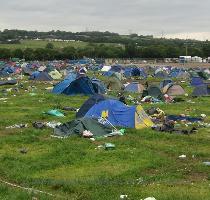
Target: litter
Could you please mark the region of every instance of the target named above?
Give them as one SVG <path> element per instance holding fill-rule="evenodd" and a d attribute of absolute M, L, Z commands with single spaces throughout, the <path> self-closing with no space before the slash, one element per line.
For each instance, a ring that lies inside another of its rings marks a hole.
<path fill-rule="evenodd" d="M 185 155 L 181 155 L 178 157 L 182 159 L 188 157 Z"/>
<path fill-rule="evenodd" d="M 128 198 L 128 195 L 120 195 L 120 199 L 124 199 Z"/>
<path fill-rule="evenodd" d="M 157 200 L 153 197 L 148 197 L 143 200 Z"/>
<path fill-rule="evenodd" d="M 204 165 L 209 166 L 210 166 L 210 162 L 203 162 Z"/>
<path fill-rule="evenodd" d="M 115 145 L 111 143 L 105 143 L 104 147 L 105 147 L 106 150 L 111 150 L 115 149 Z"/>
<path fill-rule="evenodd" d="M 90 131 L 86 130 L 84 132 L 83 130 L 82 136 L 86 138 L 91 138 L 93 135 Z"/>
<path fill-rule="evenodd" d="M 44 112 L 42 113 L 46 114 L 58 117 L 65 117 L 64 114 L 57 110 L 50 110 L 46 112 Z"/>
<path fill-rule="evenodd" d="M 6 127 L 6 129 L 10 129 L 21 128 L 27 128 L 28 126 L 28 124 L 17 124 L 10 126 Z"/>
<path fill-rule="evenodd" d="M 62 125 L 60 124 L 62 123 L 53 121 L 51 122 L 47 122 L 46 125 L 47 127 L 55 129 L 54 128 L 56 127 Z"/>

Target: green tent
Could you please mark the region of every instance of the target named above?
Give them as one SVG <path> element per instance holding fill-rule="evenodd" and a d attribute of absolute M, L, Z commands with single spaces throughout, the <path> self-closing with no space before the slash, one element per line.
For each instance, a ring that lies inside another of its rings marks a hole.
<path fill-rule="evenodd" d="M 81 118 L 62 124 L 64 125 L 59 126 L 54 129 L 54 134 L 57 136 L 66 137 L 72 135 L 78 135 L 82 136 L 83 132 L 86 130 L 90 131 L 93 135 L 93 136 L 98 137 L 110 134 L 111 132 L 112 134 L 112 128 L 104 125 L 98 122 L 98 120 L 89 118 Z"/>

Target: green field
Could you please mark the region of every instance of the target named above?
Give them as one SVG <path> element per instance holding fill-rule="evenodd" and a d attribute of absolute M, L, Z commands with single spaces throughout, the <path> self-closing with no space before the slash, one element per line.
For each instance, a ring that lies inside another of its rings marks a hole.
<path fill-rule="evenodd" d="M 43 40 L 22 40 L 20 44 L 0 44 L 0 48 L 19 49 L 17 48 L 23 49 L 30 48 L 34 49 L 39 48 L 45 48 L 46 44 L 50 42 L 49 41 Z M 72 46 L 76 48 L 80 47 L 84 47 L 89 43 L 76 41 L 62 42 L 58 41 L 58 42 L 56 42 L 54 41 L 49 43 L 53 43 L 54 47 L 57 48 L 63 48 L 68 46 Z"/>
<path fill-rule="evenodd" d="M 45 48 L 48 43 L 52 43 L 56 49 L 62 48 L 70 46 L 77 48 L 82 48 L 86 47 L 89 43 L 88 42 L 76 41 L 54 41 L 40 40 L 22 40 L 20 42 L 22 43 L 18 44 L 0 44 L 0 48 L 6 48 L 14 50 L 12 49 L 23 49 L 30 48 L 34 49 L 39 48 Z M 96 43 L 98 44 L 102 44 L 114 46 L 119 46 L 118 44 L 104 43 Z"/>
<path fill-rule="evenodd" d="M 149 129 L 139 130 L 127 129 L 124 136 L 103 139 L 93 142 L 87 139 L 76 137 L 72 137 L 65 139 L 56 139 L 51 137 L 53 130 L 49 128 L 41 130 L 33 128 L 31 124 L 35 121 L 55 121 L 66 122 L 75 118 L 75 112 L 66 112 L 66 118 L 57 118 L 43 114 L 42 112 L 54 108 L 59 108 L 62 106 L 72 106 L 78 108 L 88 98 L 79 96 L 73 97 L 58 95 L 54 95 L 46 91 L 45 88 L 52 85 L 40 83 L 36 83 L 35 96 L 30 96 L 31 88 L 28 92 L 20 88 L 20 92 L 0 93 L 0 98 L 9 98 L 0 102 L 0 181 L 2 180 L 22 186 L 41 190 L 55 195 L 57 197 L 52 197 L 46 194 L 32 193 L 0 182 L 0 199 L 31 199 L 34 197 L 41 199 L 102 200 L 116 200 L 120 199 L 120 195 L 125 194 L 132 200 L 143 199 L 147 197 L 154 197 L 158 200 L 210 200 L 210 167 L 203 165 L 202 161 L 210 161 L 210 130 L 206 128 L 199 129 L 198 133 L 189 136 L 183 135 L 177 135 L 166 133 L 158 133 Z M 161 108 L 168 114 L 176 114 L 185 113 L 193 116 L 197 116 L 203 113 L 210 116 L 210 103 L 209 98 L 200 98 L 191 100 L 196 104 L 184 102 L 172 104 L 165 104 L 155 105 Z M 106 142 L 110 142 L 116 144 L 116 149 L 111 151 L 106 151 L 103 149 L 97 149 L 97 146 Z M 28 123 L 30 128 L 20 129 L 4 129 L 8 126 L 21 123 Z M 25 88 L 35 84 L 32 82 L 22 82 Z M 25 148 L 29 151 L 25 154 L 20 153 L 20 148 Z M 187 159 L 179 159 L 178 156 L 183 154 L 187 155 Z M 154 105 L 146 104 L 142 106 L 146 108 L 154 106 Z M 185 89 L 192 90 L 186 86 Z M 206 121 L 210 121 L 209 117 Z"/>

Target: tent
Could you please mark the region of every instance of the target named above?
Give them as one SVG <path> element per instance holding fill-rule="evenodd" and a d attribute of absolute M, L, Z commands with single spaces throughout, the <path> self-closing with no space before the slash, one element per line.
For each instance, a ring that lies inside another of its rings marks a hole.
<path fill-rule="evenodd" d="M 120 80 L 119 79 L 115 77 L 113 77 L 109 78 L 109 79 L 106 83 L 107 88 L 111 90 L 118 90 L 118 91 L 123 89 L 124 87 Z"/>
<path fill-rule="evenodd" d="M 90 131 L 93 135 L 94 136 L 98 137 L 110 134 L 112 132 L 112 128 L 109 126 L 107 126 L 98 122 L 98 120 L 89 118 L 81 118 L 63 124 L 59 126 L 54 129 L 54 135 L 62 137 L 65 137 L 73 135 L 78 135 L 82 136 L 83 132 L 86 130 Z"/>
<path fill-rule="evenodd" d="M 33 73 L 33 72 L 30 68 L 26 67 L 22 67 L 22 73 L 25 75 L 30 75 L 30 77 Z"/>
<path fill-rule="evenodd" d="M 111 68 L 111 66 L 102 66 L 104 67 L 100 70 L 103 72 L 108 72 Z"/>
<path fill-rule="evenodd" d="M 138 106 L 127 106 L 121 102 L 117 100 L 108 99 L 110 100 L 105 100 L 98 103 L 93 106 L 85 115 L 86 116 L 84 117 L 101 119 L 106 118 L 112 125 L 120 127 L 134 128 L 138 129 L 147 127 L 151 127 L 153 124 L 152 122 L 144 111 L 142 107 L 140 105 Z"/>
<path fill-rule="evenodd" d="M 163 88 L 167 85 L 172 83 L 174 82 L 170 79 L 167 79 L 163 80 L 160 84 L 160 88 Z"/>
<path fill-rule="evenodd" d="M 191 81 L 191 86 L 195 86 L 202 85 L 204 84 L 203 80 L 199 77 L 193 77 Z"/>
<path fill-rule="evenodd" d="M 129 84 L 125 87 L 125 91 L 138 93 L 142 93 L 144 89 L 145 89 L 143 85 L 137 82 L 134 82 Z"/>
<path fill-rule="evenodd" d="M 64 81 L 57 84 L 54 88 L 52 92 L 58 94 L 75 95 L 79 94 L 88 95 L 92 95 L 96 93 L 94 89 L 93 85 L 91 81 L 88 77 L 82 77 L 84 76 L 74 79 L 74 75 L 71 75 L 68 80 L 64 80 Z"/>
<path fill-rule="evenodd" d="M 49 74 L 54 80 L 59 79 L 63 78 L 62 77 L 62 76 L 56 69 L 50 72 L 49 73 Z"/>
<path fill-rule="evenodd" d="M 98 79 L 93 78 L 92 80 L 91 78 L 91 81 L 93 85 L 94 89 L 97 94 L 105 94 L 106 92 L 106 88 L 104 84 Z"/>
<path fill-rule="evenodd" d="M 54 87 L 52 92 L 56 94 L 61 94 L 75 79 L 76 81 L 77 74 L 75 73 L 72 73 L 68 74 L 64 80 L 60 82 Z"/>
<path fill-rule="evenodd" d="M 147 90 L 143 91 L 142 97 L 149 96 L 162 100 L 163 99 L 163 95 L 159 87 L 154 85 L 151 85 Z"/>
<path fill-rule="evenodd" d="M 184 79 L 189 79 L 190 78 L 190 74 L 188 72 L 184 71 L 180 71 L 175 78 Z"/>
<path fill-rule="evenodd" d="M 194 97 L 205 96 L 209 96 L 210 94 L 210 85 L 204 84 L 203 85 L 199 85 L 194 88 L 192 95 Z"/>
<path fill-rule="evenodd" d="M 170 85 L 166 85 L 165 88 L 163 88 L 164 93 L 168 94 L 169 96 L 173 96 L 184 95 L 185 93 L 185 91 L 182 87 L 182 86 L 175 84 L 168 84 Z"/>
<path fill-rule="evenodd" d="M 79 110 L 76 114 L 76 118 L 80 118 L 85 116 L 85 115 L 91 107 L 92 107 L 96 104 L 107 99 L 109 99 L 105 96 L 100 94 L 96 94 L 92 96 L 87 100 L 86 100 L 82 106 L 81 106 Z"/>
<path fill-rule="evenodd" d="M 35 72 L 37 73 L 33 73 L 29 79 L 31 80 L 38 81 L 53 81 L 52 77 L 46 72 Z"/>

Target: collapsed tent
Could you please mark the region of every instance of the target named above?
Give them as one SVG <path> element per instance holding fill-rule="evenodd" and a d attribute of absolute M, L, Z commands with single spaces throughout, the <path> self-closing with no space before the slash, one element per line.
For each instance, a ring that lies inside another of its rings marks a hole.
<path fill-rule="evenodd" d="M 137 82 L 133 82 L 133 83 L 128 84 L 125 88 L 124 90 L 129 92 L 142 93 L 144 89 L 145 89 L 143 85 Z"/>
<path fill-rule="evenodd" d="M 9 85 L 13 85 L 17 84 L 17 81 L 15 80 L 11 80 L 7 81 L 0 81 L 0 86 Z"/>
<path fill-rule="evenodd" d="M 205 96 L 209 96 L 210 94 L 210 85 L 205 84 L 203 85 L 199 85 L 194 88 L 192 95 L 194 97 Z"/>
<path fill-rule="evenodd" d="M 57 136 L 66 137 L 72 135 L 78 135 L 82 136 L 83 132 L 87 130 L 91 132 L 93 135 L 94 136 L 98 137 L 110 134 L 112 132 L 112 128 L 109 126 L 107 126 L 98 122 L 99 121 L 95 119 L 85 118 L 81 118 L 79 119 L 78 119 L 65 123 L 64 124 L 59 126 L 54 129 L 54 134 Z"/>
<path fill-rule="evenodd" d="M 120 127 L 124 127 L 140 129 L 141 128 L 150 127 L 154 124 L 152 122 L 143 109 L 140 105 L 138 106 L 127 106 L 121 102 L 117 100 L 111 100 L 113 99 L 109 100 L 106 100 L 102 101 L 97 104 L 94 105 L 85 115 L 85 117 L 91 118 L 95 118 L 99 119 L 102 118 L 106 118 L 112 125 Z"/>

